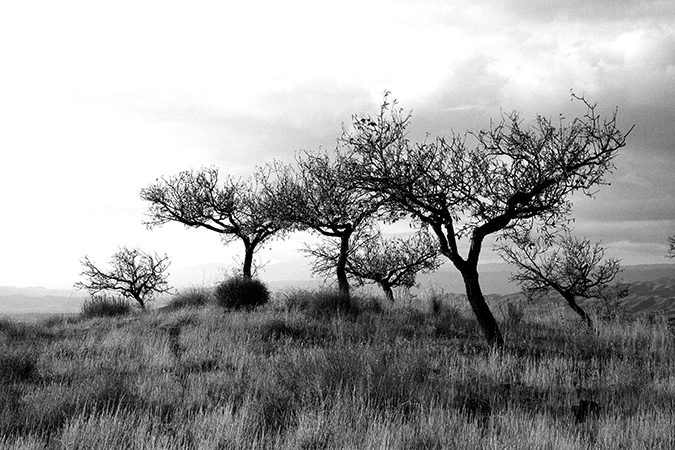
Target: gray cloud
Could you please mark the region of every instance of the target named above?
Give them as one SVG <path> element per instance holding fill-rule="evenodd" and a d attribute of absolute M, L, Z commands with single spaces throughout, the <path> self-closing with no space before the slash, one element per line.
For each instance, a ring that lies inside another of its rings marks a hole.
<path fill-rule="evenodd" d="M 672 15 L 675 11 L 673 3 L 667 0 L 600 0 L 596 1 L 578 0 L 508 0 L 504 5 L 504 9 L 511 11 L 520 17 L 543 22 L 551 21 L 566 20 L 578 22 L 603 22 L 621 20 L 628 20 L 632 22 L 641 19 L 657 19 L 667 15 Z"/>

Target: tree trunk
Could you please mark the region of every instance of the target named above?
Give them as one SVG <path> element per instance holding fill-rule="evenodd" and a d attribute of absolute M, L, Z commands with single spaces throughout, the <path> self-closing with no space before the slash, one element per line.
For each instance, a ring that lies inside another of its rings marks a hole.
<path fill-rule="evenodd" d="M 479 282 L 479 276 L 476 267 L 465 270 L 461 272 L 464 281 L 467 297 L 476 318 L 482 330 L 487 341 L 490 346 L 498 348 L 502 347 L 504 343 L 503 338 L 498 325 L 493 315 L 486 302 L 481 290 Z"/>
<path fill-rule="evenodd" d="M 139 295 L 134 293 L 133 296 L 135 300 L 139 303 L 141 309 L 144 310 L 145 310 L 145 303 L 143 298 Z"/>
<path fill-rule="evenodd" d="M 337 264 L 336 270 L 337 274 L 338 286 L 340 292 L 348 296 L 350 288 L 347 277 L 346 267 L 348 256 L 350 234 L 346 234 L 340 237 L 341 240 L 340 253 Z"/>
<path fill-rule="evenodd" d="M 384 281 L 377 282 L 383 290 L 387 299 L 393 303 L 394 301 L 393 291 L 391 285 L 388 283 Z"/>
<path fill-rule="evenodd" d="M 243 277 L 246 279 L 252 279 L 252 266 L 254 251 L 254 246 L 247 242 L 243 242 L 245 243 L 245 251 L 243 267 Z"/>
<path fill-rule="evenodd" d="M 593 325 L 592 319 L 585 312 L 576 302 L 574 294 L 565 293 L 561 293 L 573 311 L 575 311 L 588 326 L 592 327 Z"/>

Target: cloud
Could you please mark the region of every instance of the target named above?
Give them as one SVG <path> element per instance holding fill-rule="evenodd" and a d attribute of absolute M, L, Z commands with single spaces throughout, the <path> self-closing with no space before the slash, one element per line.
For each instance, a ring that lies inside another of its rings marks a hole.
<path fill-rule="evenodd" d="M 334 148 L 342 129 L 342 124 L 350 122 L 352 114 L 377 108 L 382 92 L 378 93 L 377 101 L 373 101 L 373 93 L 365 89 L 355 88 L 330 80 L 316 80 L 311 83 L 286 84 L 267 91 L 261 90 L 244 106 L 185 100 L 167 100 L 160 97 L 147 95 L 140 99 L 131 95 L 117 100 L 117 109 L 128 111 L 155 127 L 164 129 L 176 136 L 182 136 L 186 151 L 194 151 L 194 166 L 217 164 L 243 172 L 251 171 L 253 167 L 275 158 L 290 160 L 296 152 L 302 149 Z"/>
<path fill-rule="evenodd" d="M 510 0 L 503 3 L 504 9 L 519 17 L 538 22 L 563 21 L 598 23 L 621 21 L 631 21 L 661 18 L 665 15 L 672 15 L 675 11 L 672 2 L 660 0 L 602 0 L 590 2 L 583 0 L 567 0 L 563 2 L 556 0 Z"/>
<path fill-rule="evenodd" d="M 473 128 L 478 120 L 482 121 L 481 125 L 486 124 L 489 119 L 485 114 L 498 109 L 502 105 L 503 91 L 508 81 L 507 77 L 498 73 L 493 66 L 496 59 L 482 54 L 477 54 L 454 65 L 444 81 L 439 84 L 438 88 L 428 95 L 426 101 L 419 107 L 422 120 L 422 126 L 437 127 L 441 124 L 455 123 L 454 127 L 462 127 L 455 132 L 462 132 L 469 128 Z"/>

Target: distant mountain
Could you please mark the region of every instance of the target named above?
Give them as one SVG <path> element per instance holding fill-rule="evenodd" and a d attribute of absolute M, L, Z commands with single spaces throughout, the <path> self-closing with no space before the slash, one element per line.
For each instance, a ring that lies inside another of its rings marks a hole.
<path fill-rule="evenodd" d="M 503 264 L 482 264 L 478 268 L 481 287 L 484 294 L 512 294 L 520 291 L 518 285 L 510 282 L 509 278 L 511 270 L 509 265 Z M 419 285 L 421 289 L 429 288 L 434 289 L 438 289 L 453 293 L 461 293 L 465 292 L 463 280 L 460 273 L 453 267 L 446 264 L 441 269 L 429 274 L 420 274 L 417 279 Z"/>
<path fill-rule="evenodd" d="M 644 281 L 656 281 L 660 279 L 675 278 L 675 264 L 652 264 L 650 265 L 639 265 L 625 266 L 619 276 L 622 281 L 629 283 Z"/>
<path fill-rule="evenodd" d="M 259 271 L 259 277 L 269 284 L 271 288 L 276 290 L 294 286 L 317 286 L 322 284 L 322 280 L 311 276 L 311 262 L 306 259 L 268 264 Z M 194 285 L 212 285 L 226 277 L 232 265 L 212 264 L 204 264 L 186 267 L 177 267 L 172 270 L 170 283 L 178 288 Z M 516 268 L 505 263 L 479 264 L 479 273 L 482 290 L 486 294 L 513 294 L 520 291 L 519 285 L 509 282 L 509 276 Z M 459 293 L 464 292 L 464 285 L 460 274 L 451 264 L 447 263 L 435 272 L 430 274 L 422 274 L 418 276 L 418 282 L 421 288 L 432 288 L 441 289 L 447 292 Z M 619 277 L 623 282 L 652 281 L 662 278 L 675 277 L 675 264 L 654 264 L 652 265 L 643 265 L 625 266 Z"/>
<path fill-rule="evenodd" d="M 636 312 L 661 312 L 670 317 L 675 317 L 675 277 L 671 278 L 662 278 L 652 281 L 637 281 L 630 284 L 629 296 L 623 300 L 623 304 L 631 311 Z"/>
<path fill-rule="evenodd" d="M 621 281 L 631 284 L 630 296 L 623 301 L 628 308 L 634 311 L 663 311 L 675 317 L 675 264 L 644 265 L 625 266 L 620 276 Z M 50 289 L 42 287 L 21 287 L 5 286 L 0 288 L 0 314 L 22 314 L 45 313 L 53 314 L 78 312 L 86 296 L 86 292 L 63 289 Z M 294 287 L 301 288 L 314 288 L 322 285 L 322 280 L 310 278 L 310 263 L 306 261 L 292 261 L 267 265 L 260 273 L 261 278 L 266 281 L 274 292 Z M 519 285 L 509 282 L 510 273 L 515 269 L 505 263 L 479 265 L 480 282 L 485 295 L 497 300 L 504 298 L 517 296 L 520 290 Z M 177 269 L 172 274 L 172 284 L 179 289 L 190 286 L 212 285 L 225 277 L 226 271 L 222 265 L 208 264 Z M 433 274 L 423 274 L 418 277 L 419 289 L 423 291 L 433 289 L 450 293 L 464 293 L 464 287 L 462 279 L 458 271 L 447 264 Z"/>
<path fill-rule="evenodd" d="M 675 278 L 664 277 L 651 281 L 636 281 L 628 284 L 629 290 L 628 296 L 621 300 L 621 304 L 629 311 L 634 313 L 649 314 L 662 314 L 670 318 L 675 318 Z M 535 305 L 544 305 L 551 302 L 566 305 L 566 303 L 559 294 L 553 292 L 545 296 L 534 300 Z M 497 304 L 506 300 L 524 299 L 524 295 L 520 293 L 510 295 L 492 294 L 486 296 L 491 304 Z M 578 303 L 586 309 L 591 305 L 598 304 L 598 300 L 594 299 L 578 299 Z"/>
<path fill-rule="evenodd" d="M 0 295 L 0 315 L 5 314 L 21 314 L 44 313 L 57 314 L 78 312 L 83 302 L 86 297 L 80 296 L 74 296 L 70 297 L 49 295 L 40 296 L 36 296 L 17 294 Z"/>
<path fill-rule="evenodd" d="M 518 293 L 521 289 L 517 284 L 509 281 L 510 274 L 516 270 L 513 266 L 503 263 L 480 264 L 478 268 L 481 286 L 484 294 L 499 294 L 506 295 Z M 622 272 L 618 275 L 618 279 L 627 283 L 654 281 L 671 278 L 675 279 L 675 264 L 653 264 L 651 265 L 642 265 L 624 266 Z M 443 289 L 449 292 L 460 293 L 464 292 L 464 286 L 461 276 L 458 271 L 446 264 L 443 268 L 431 274 L 423 274 L 417 277 L 420 287 L 429 286 Z"/>
<path fill-rule="evenodd" d="M 0 286 L 0 297 L 12 295 L 21 295 L 33 297 L 55 296 L 62 297 L 68 297 L 77 296 L 79 297 L 86 296 L 86 292 L 72 289 L 52 289 L 41 287 L 26 287 L 4 286 Z"/>

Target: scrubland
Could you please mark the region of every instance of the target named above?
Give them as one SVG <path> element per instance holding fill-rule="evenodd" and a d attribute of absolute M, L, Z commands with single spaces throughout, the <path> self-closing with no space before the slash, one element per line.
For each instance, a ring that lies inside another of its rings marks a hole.
<path fill-rule="evenodd" d="M 495 306 L 507 342 L 503 349 L 488 349 L 468 309 L 452 295 L 429 294 L 393 306 L 369 297 L 358 297 L 350 304 L 325 293 L 290 291 L 251 311 L 229 311 L 205 301 L 176 300 L 174 307 L 104 318 L 54 319 L 31 325 L 0 319 L 0 449 L 463 449 L 675 449 L 675 337 L 666 320 L 656 317 L 598 321 L 591 330 L 559 306 L 539 310 L 527 305 Z"/>

